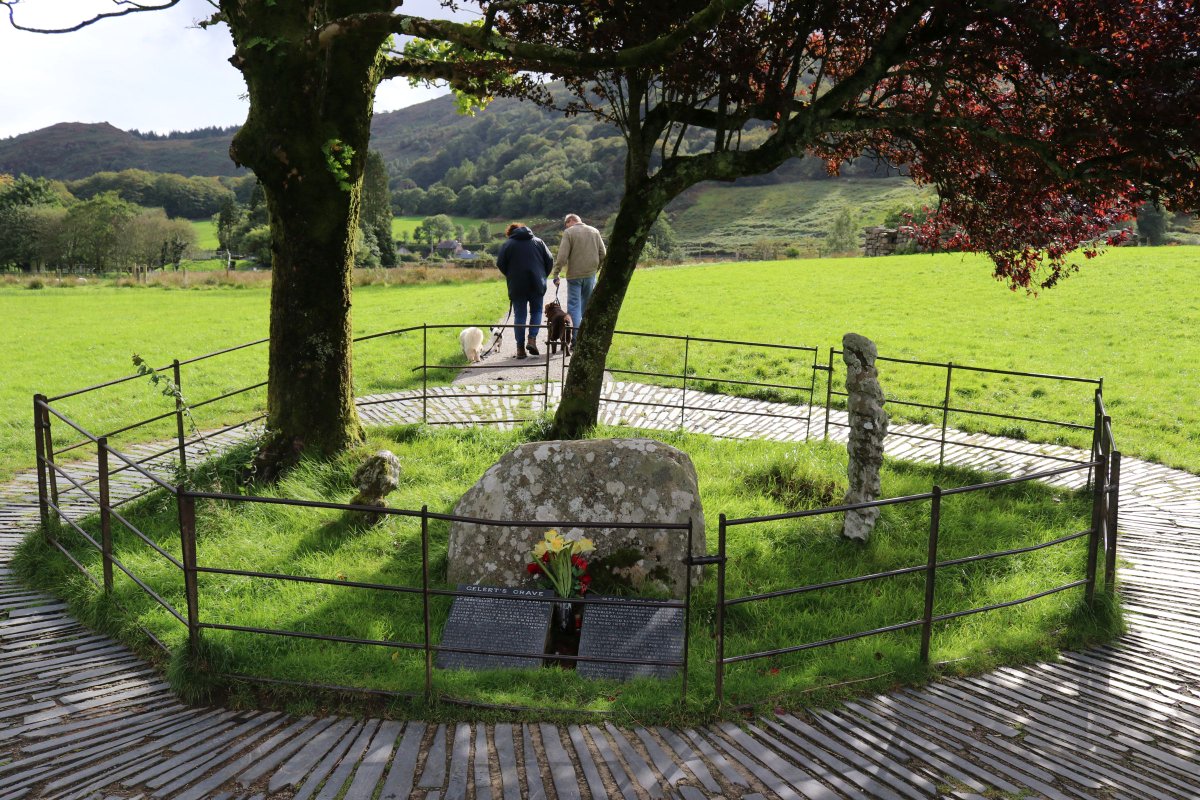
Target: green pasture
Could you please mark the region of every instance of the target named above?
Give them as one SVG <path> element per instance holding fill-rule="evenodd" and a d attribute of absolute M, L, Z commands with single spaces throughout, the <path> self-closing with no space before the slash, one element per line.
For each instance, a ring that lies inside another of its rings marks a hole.
<path fill-rule="evenodd" d="M 743 263 L 644 270 L 634 276 L 618 329 L 817 347 L 821 363 L 849 330 L 874 339 L 882 356 L 1029 372 L 1104 379 L 1104 395 L 1120 450 L 1130 455 L 1200 472 L 1200 338 L 1190 332 L 1200 329 L 1200 247 L 1110 249 L 1056 287 L 1034 297 L 1010 291 L 990 277 L 990 262 L 984 257 L 952 254 Z M 954 370 L 951 391 L 951 407 L 1090 425 L 1094 414 L 1091 386 Z M 782 351 L 692 342 L 689 346 L 689 388 L 749 393 L 777 399 L 807 399 L 807 391 L 775 389 L 764 391 L 706 380 L 723 377 L 807 387 L 811 381 L 811 353 L 787 357 Z M 609 367 L 655 372 L 683 372 L 683 342 L 616 336 Z M 945 370 L 880 363 L 880 380 L 888 398 L 939 406 L 945 398 Z M 951 413 L 950 427 L 986 430 L 1018 438 L 1088 446 L 1090 436 L 1047 425 Z M 941 411 L 890 406 L 892 417 L 941 425 Z M 835 388 L 844 390 L 844 366 L 837 360 Z M 817 396 L 823 398 L 824 378 L 818 378 Z"/>
<path fill-rule="evenodd" d="M 197 234 L 196 246 L 201 249 L 214 250 L 219 247 L 215 224 L 212 220 L 196 220 L 191 222 Z M 407 233 L 409 240 L 413 239 L 415 231 L 425 217 L 418 215 L 414 216 L 393 216 L 391 229 L 394 240 L 399 240 L 402 233 Z M 472 234 L 477 230 L 481 222 L 486 221 L 481 218 L 452 216 L 453 222 L 457 225 L 462 225 L 468 232 L 468 238 L 473 238 Z M 504 224 L 488 222 L 489 227 L 493 234 L 497 234 L 503 230 Z"/>
<path fill-rule="evenodd" d="M 337 510 L 198 501 L 198 564 L 343 581 L 418 587 L 422 581 L 420 524 L 412 517 L 390 517 L 375 527 Z M 887 506 L 867 546 L 840 537 L 841 514 L 730 527 L 727 591 L 730 598 L 925 564 L 929 502 Z M 706 515 L 708 550 L 716 547 L 718 511 L 736 518 L 825 506 L 845 492 L 845 449 L 832 444 L 744 443 L 694 435 L 652 434 L 689 453 L 695 464 Z M 414 644 L 423 641 L 421 596 L 329 585 L 201 573 L 199 591 L 203 621 Z M 450 513 L 458 499 L 498 457 L 524 438 L 521 433 L 421 429 L 416 426 L 373 430 L 369 443 L 330 462 L 305 462 L 270 492 L 297 498 L 348 502 L 354 492 L 351 475 L 367 454 L 384 447 L 396 453 L 403 466 L 400 487 L 388 498 L 392 507 Z M 919 619 L 923 608 L 923 577 L 920 573 L 735 606 L 726 617 L 726 656 L 755 653 Z M 811 692 L 855 680 L 858 692 L 924 679 L 919 628 L 730 666 L 726 680 L 727 702 L 792 708 L 822 700 Z M 212 669 L 286 680 L 310 681 L 421 694 L 424 663 L 419 651 L 221 631 L 204 631 L 205 657 Z M 1109 636 L 1119 619 L 1082 613 L 1082 589 L 1073 589 L 1023 605 L 936 626 L 931 658 L 961 673 L 1052 656 L 1058 650 Z M 946 497 L 942 507 L 941 556 L 953 558 L 1042 543 L 1086 528 L 1091 510 L 1087 496 L 1029 483 Z M 640 723 L 679 721 L 679 682 L 645 679 L 627 684 L 581 679 L 574 672 L 554 668 L 515 672 L 436 671 L 437 694 L 490 704 L 624 712 Z M 1084 575 L 1085 539 L 1036 551 L 944 569 L 938 578 L 937 614 L 1014 600 L 1078 580 Z M 23 575 L 68 596 L 80 617 L 114 627 L 132 644 L 145 643 L 132 623 L 145 627 L 175 651 L 177 668 L 185 663 L 186 629 L 122 574 L 115 583 L 115 598 L 128 612 L 113 617 L 109 601 L 37 536 L 28 538 L 15 563 Z M 690 714 L 708 712 L 713 698 L 715 580 L 711 573 L 697 588 L 692 612 Z M 185 608 L 182 574 L 120 526 L 114 526 L 117 557 L 176 608 Z M 989 475 L 888 462 L 881 477 L 886 497 L 926 493 L 935 482 L 947 487 L 982 483 Z M 179 558 L 177 515 L 172 498 L 161 494 L 123 510 L 126 518 Z M 447 527 L 436 520 L 429 529 L 432 585 L 445 587 Z M 269 693 L 297 714 L 315 711 L 330 698 L 280 688 Z M 205 679 L 182 668 L 168 670 L 184 695 L 205 702 Z M 95 576 L 101 570 L 95 553 L 66 531 L 61 537 Z M 438 642 L 450 603 L 445 597 L 432 599 L 432 641 Z M 207 469 L 196 478 L 202 487 L 237 488 L 220 470 Z M 245 448 L 220 462 L 228 468 L 249 456 Z M 596 435 L 631 435 L 629 430 L 603 429 Z M 530 532 L 530 548 L 542 532 Z"/>
<path fill-rule="evenodd" d="M 848 330 L 874 338 L 883 356 L 1096 378 L 1101 376 L 1118 443 L 1124 453 L 1200 472 L 1200 340 L 1189 332 L 1200 328 L 1200 290 L 1195 279 L 1200 247 L 1114 249 L 1084 265 L 1082 271 L 1037 298 L 1011 292 L 991 278 L 987 259 L 956 255 L 752 262 L 643 270 L 635 274 L 619 324 L 619 329 L 819 347 L 821 361 Z M 160 365 L 266 335 L 268 294 L 267 288 L 208 288 L 193 290 L 81 286 L 30 291 L 17 284 L 0 287 L 0 316 L 10 344 L 0 356 L 0 478 L 32 465 L 31 398 L 34 391 L 52 395 L 130 373 L 133 351 Z M 370 332 L 419 323 L 484 321 L 502 316 L 506 302 L 499 283 L 440 286 L 370 286 L 355 290 L 355 331 Z M 1088 423 L 1092 414 L 1090 387 L 956 371 L 952 388 L 953 407 Z M 811 354 L 785 358 L 780 352 L 692 342 L 689 348 L 690 389 L 739 388 L 710 380 L 721 377 L 803 386 L 811 380 Z M 64 410 L 106 430 L 163 411 L 166 400 L 139 381 L 94 397 L 99 402 L 66 401 Z M 183 390 L 191 402 L 264 379 L 266 351 L 260 346 L 203 366 L 184 367 Z M 416 352 L 390 338 L 364 344 L 357 352 L 355 371 L 362 393 L 415 385 L 407 367 Z M 674 342 L 616 336 L 610 361 L 611 367 L 676 373 L 683 370 L 683 348 Z M 946 391 L 944 370 L 880 365 L 884 388 L 890 397 L 939 405 Z M 1043 441 L 1087 442 L 1049 426 L 953 414 L 949 424 Z M 196 411 L 201 427 L 231 421 L 261 401 L 260 395 Z M 894 416 L 940 424 L 940 412 L 892 406 Z M 459 359 L 455 331 L 448 331 L 433 352 Z M 772 389 L 763 396 L 807 400 L 807 392 Z"/>
<path fill-rule="evenodd" d="M 51 396 L 135 373 L 130 357 L 136 352 L 158 367 L 267 336 L 269 287 L 186 289 L 87 286 L 67 288 L 0 288 L 0 318 L 9 337 L 0 360 L 0 481 L 33 464 L 32 397 L 35 392 Z M 508 301 L 497 283 L 469 285 L 367 286 L 355 289 L 354 328 L 357 333 L 373 333 L 429 322 L 485 324 L 502 316 Z M 174 402 L 155 391 L 144 378 L 55 404 L 57 408 L 93 432 L 102 433 L 169 411 Z M 421 342 L 418 334 L 365 341 L 356 348 L 355 379 L 361 394 L 420 386 L 420 373 L 410 372 L 411 365 L 420 363 Z M 182 368 L 181 383 L 186 399 L 193 403 L 266 380 L 267 346 L 261 345 Z M 265 404 L 265 389 L 261 389 L 195 410 L 194 415 L 200 428 L 210 429 L 247 418 Z M 456 329 L 430 333 L 430 358 L 462 362 Z M 114 445 L 174 435 L 171 419 L 151 428 L 114 438 Z M 52 425 L 58 445 L 73 444 L 78 438 L 57 418 Z"/>
<path fill-rule="evenodd" d="M 215 250 L 220 246 L 218 239 L 215 222 L 211 219 L 207 220 L 192 220 L 191 223 L 196 233 L 196 247 L 205 250 Z"/>
<path fill-rule="evenodd" d="M 421 215 L 414 216 L 395 216 L 392 220 L 392 235 L 394 240 L 400 240 L 402 233 L 407 233 L 409 241 L 414 240 L 415 230 L 426 217 Z M 456 216 L 451 215 L 454 224 L 463 226 L 467 233 L 467 238 L 473 241 L 475 232 L 482 222 L 487 222 L 493 235 L 503 231 L 505 223 L 497 223 L 485 220 L 481 218 Z"/>

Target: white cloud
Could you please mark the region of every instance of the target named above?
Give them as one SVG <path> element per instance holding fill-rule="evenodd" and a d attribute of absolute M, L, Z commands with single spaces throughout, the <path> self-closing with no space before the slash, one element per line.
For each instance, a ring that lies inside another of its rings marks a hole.
<path fill-rule="evenodd" d="M 214 8 L 203 0 L 185 0 L 170 10 L 130 14 L 122 18 L 105 20 L 74 33 L 51 35 L 25 33 L 12 29 L 5 18 L 0 21 L 0 128 L 0 137 L 8 137 L 62 122 L 108 122 L 120 128 L 159 132 L 239 124 L 246 118 L 245 86 L 240 73 L 227 62 L 234 48 L 225 25 L 200 30 L 193 23 L 210 15 Z M 114 8 L 111 0 L 27 0 L 16 6 L 18 23 L 29 26 L 61 27 Z M 405 80 L 391 80 L 378 91 L 376 108 L 380 111 L 392 110 L 443 94 L 445 90 L 411 89 Z M 432 13 L 437 3 L 428 0 L 414 5 Z"/>

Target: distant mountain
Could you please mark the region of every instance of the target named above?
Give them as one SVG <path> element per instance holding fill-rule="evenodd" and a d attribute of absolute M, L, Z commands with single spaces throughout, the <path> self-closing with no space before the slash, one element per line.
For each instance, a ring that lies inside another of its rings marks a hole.
<path fill-rule="evenodd" d="M 512 99 L 498 99 L 474 117 L 459 115 L 450 95 L 373 117 L 371 148 L 380 152 L 390 172 L 394 211 L 403 214 L 449 214 L 478 218 L 553 219 L 570 210 L 600 222 L 615 210 L 620 198 L 625 145 L 616 128 L 586 116 L 569 117 Z M 738 180 L 736 184 L 704 184 L 692 188 L 669 207 L 669 219 L 678 226 L 679 239 L 705 252 L 714 247 L 743 248 L 759 241 L 820 238 L 832 216 L 844 205 L 854 208 L 863 222 L 880 218 L 891 208 L 916 202 L 916 187 L 866 158 L 843 166 L 842 176 L 850 181 L 829 179 L 823 160 L 807 158 L 791 160 L 771 174 Z M 0 141 L 0 172 L 69 180 L 132 169 L 180 175 L 220 177 L 246 175 L 229 160 L 228 147 L 236 128 L 211 128 L 163 136 L 124 131 L 106 123 L 64 123 Z M 705 148 L 700 134 L 684 143 L 684 152 Z M 767 135 L 765 128 L 747 133 L 750 140 Z"/>
<path fill-rule="evenodd" d="M 235 129 L 206 128 L 198 131 L 160 136 L 122 130 L 108 123 L 59 123 L 42 129 L 0 140 L 0 173 L 22 174 L 53 179 L 76 180 L 98 173 L 135 169 L 192 176 L 237 176 L 247 172 L 233 164 L 227 152 Z M 378 114 L 374 117 L 372 147 L 381 151 L 387 161 L 397 164 L 406 164 L 431 154 L 448 138 L 448 131 L 471 127 L 482 118 L 463 117 L 456 113 L 453 100 L 447 96 L 397 111 Z M 511 101 L 499 101 L 498 108 L 516 104 Z"/>
<path fill-rule="evenodd" d="M 396 189 L 415 185 L 425 189 L 441 181 L 457 192 L 465 185 L 483 186 L 493 176 L 502 181 L 518 178 L 520 167 L 536 168 L 549 159 L 592 163 L 584 179 L 607 181 L 620 176 L 623 147 L 614 128 L 584 116 L 567 117 L 518 100 L 498 99 L 474 117 L 457 114 L 453 99 L 448 95 L 395 111 L 374 115 L 371 148 L 379 151 L 389 166 Z M 234 176 L 246 174 L 229 159 L 228 148 L 236 128 L 209 128 L 163 136 L 122 130 L 107 123 L 59 123 L 43 129 L 0 140 L 0 172 L 75 181 L 95 174 L 132 169 L 192 176 Z M 787 165 L 774 177 L 747 181 L 751 183 L 775 183 L 799 178 L 824 179 L 824 165 L 809 159 Z M 450 172 L 468 160 L 476 167 L 475 175 Z M 560 152 L 570 140 L 591 142 L 592 146 Z M 856 177 L 874 177 L 874 166 L 850 170 Z M 539 164 L 513 163 L 522 155 L 536 156 Z"/>
<path fill-rule="evenodd" d="M 53 179 L 72 180 L 84 178 L 98 172 L 129 169 L 202 176 L 232 176 L 244 174 L 228 157 L 230 131 L 211 128 L 212 134 L 200 137 L 144 138 L 106 123 L 61 123 L 0 141 L 0 173 L 23 174 Z"/>

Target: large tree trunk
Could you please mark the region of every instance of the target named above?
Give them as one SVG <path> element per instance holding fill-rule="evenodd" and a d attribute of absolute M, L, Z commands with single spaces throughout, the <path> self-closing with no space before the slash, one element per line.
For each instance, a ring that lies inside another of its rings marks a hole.
<path fill-rule="evenodd" d="M 626 186 L 608 245 L 604 267 L 584 315 L 584 323 L 573 353 L 567 377 L 552 428 L 552 437 L 563 439 L 581 438 L 597 421 L 604 369 L 622 303 L 652 225 L 671 197 L 650 179 L 643 178 L 630 180 L 627 176 Z"/>
<path fill-rule="evenodd" d="M 250 167 L 261 181 L 267 200 L 271 232 L 272 268 L 267 434 L 257 461 L 259 478 L 271 479 L 305 453 L 330 455 L 364 437 L 354 403 L 352 372 L 351 309 L 353 250 L 358 223 L 360 190 L 368 146 L 373 96 L 381 75 L 379 46 L 387 36 L 345 36 L 320 44 L 304 4 L 281 3 L 265 11 L 227 11 L 238 49 L 233 60 L 245 74 L 250 96 L 250 115 L 231 146 L 233 160 Z"/>

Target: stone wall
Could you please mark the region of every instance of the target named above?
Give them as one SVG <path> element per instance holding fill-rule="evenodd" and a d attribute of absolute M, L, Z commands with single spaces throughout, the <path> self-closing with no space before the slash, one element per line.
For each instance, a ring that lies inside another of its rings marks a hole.
<path fill-rule="evenodd" d="M 881 226 L 865 227 L 864 255 L 869 257 L 893 255 L 901 247 L 907 244 L 915 238 L 916 234 L 915 229 L 911 226 L 900 226 L 897 230 Z"/>

